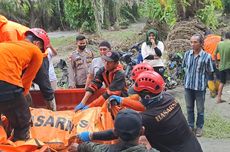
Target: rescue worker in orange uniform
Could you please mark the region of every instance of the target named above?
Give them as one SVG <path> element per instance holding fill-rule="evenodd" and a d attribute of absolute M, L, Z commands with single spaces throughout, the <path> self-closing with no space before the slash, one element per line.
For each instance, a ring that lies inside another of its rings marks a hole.
<path fill-rule="evenodd" d="M 49 72 L 49 63 L 46 52 L 45 51 L 48 47 L 51 48 L 50 41 L 47 35 L 48 34 L 46 34 L 43 40 L 44 40 L 45 48 L 41 50 L 44 54 L 43 62 L 41 67 L 38 72 L 34 80 L 32 81 L 35 83 L 39 86 L 41 92 L 44 98 L 48 108 L 54 111 L 56 111 L 56 104 L 54 96 L 54 91 L 51 86 L 49 79 L 48 70 Z M 29 28 L 15 22 L 7 20 L 5 16 L 0 15 L 0 42 L 21 40 L 25 39 L 25 32 L 29 30 Z M 31 99 L 30 94 L 29 93 L 26 97 L 28 102 L 32 102 L 32 97 Z M 30 32 L 33 32 L 36 28 L 32 28 Z M 42 35 L 38 35 L 36 36 L 40 36 Z"/>
<path fill-rule="evenodd" d="M 205 30 L 205 36 L 206 36 L 204 40 L 204 50 L 212 56 L 212 63 L 214 68 L 214 72 L 210 75 L 209 74 L 208 87 L 210 92 L 210 96 L 214 98 L 215 98 L 218 92 L 218 90 L 220 82 L 219 70 L 217 68 L 215 62 L 215 52 L 218 44 L 221 40 L 221 36 L 219 36 L 214 34 L 213 35 L 211 31 L 207 30 L 206 32 Z M 220 60 L 220 56 L 218 54 L 217 59 L 218 60 Z"/>
<path fill-rule="evenodd" d="M 28 104 L 24 96 L 28 94 L 33 80 L 42 64 L 43 58 L 42 53 L 40 49 L 44 49 L 44 40 L 38 37 L 30 31 L 26 36 L 26 40 L 18 41 L 4 42 L 0 43 L 0 57 L 1 55 L 0 66 L 0 113 L 5 115 L 8 119 L 10 124 L 14 130 L 13 141 L 29 139 L 29 129 L 31 121 L 31 115 Z M 23 74 L 22 71 L 26 68 Z"/>
<path fill-rule="evenodd" d="M 0 15 L 0 43 L 2 42 L 9 41 L 24 40 L 25 38 L 24 32 L 25 33 L 28 29 L 29 31 L 29 28 L 20 24 L 17 23 L 9 20 L 5 17 L 2 15 Z"/>
<path fill-rule="evenodd" d="M 82 109 L 87 109 L 87 108 L 100 106 L 112 95 L 119 95 L 124 97 L 128 95 L 127 92 L 125 80 L 125 75 L 123 69 L 123 68 L 119 63 L 119 59 L 120 57 L 118 53 L 113 51 L 108 51 L 105 56 L 104 54 L 102 57 L 104 63 L 104 67 L 100 68 L 96 74 L 95 78 L 94 78 L 86 89 L 86 92 L 80 104 L 79 104 L 74 108 L 75 112 Z M 107 89 L 106 92 L 87 106 L 86 107 L 86 103 L 90 96 L 96 91 L 102 87 L 103 82 L 104 82 Z"/>

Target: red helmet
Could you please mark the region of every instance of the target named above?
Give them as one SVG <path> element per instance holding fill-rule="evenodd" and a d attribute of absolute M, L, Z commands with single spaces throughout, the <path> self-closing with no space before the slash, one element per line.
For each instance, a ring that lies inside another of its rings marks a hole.
<path fill-rule="evenodd" d="M 142 64 L 138 64 L 134 66 L 131 72 L 131 79 L 134 80 L 136 79 L 141 72 L 148 71 L 154 71 L 154 70 L 149 64 L 145 63 L 140 63 Z"/>
<path fill-rule="evenodd" d="M 44 46 L 44 50 L 46 50 L 47 49 L 49 44 L 50 44 L 50 40 L 45 30 L 44 30 L 40 28 L 32 28 L 28 30 L 25 34 L 28 32 L 30 32 L 34 34 L 34 35 L 42 40 L 43 40 Z"/>
<path fill-rule="evenodd" d="M 135 83 L 134 90 L 138 92 L 140 92 L 144 90 L 146 90 L 154 94 L 158 94 L 162 92 L 163 91 L 165 87 L 165 83 L 161 75 L 154 71 L 146 71 L 144 72 L 143 72 L 136 78 Z"/>

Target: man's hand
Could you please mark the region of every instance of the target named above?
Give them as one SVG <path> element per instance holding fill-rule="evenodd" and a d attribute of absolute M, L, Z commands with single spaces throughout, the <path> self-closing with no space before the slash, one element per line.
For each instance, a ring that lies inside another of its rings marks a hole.
<path fill-rule="evenodd" d="M 122 102 L 122 97 L 115 95 L 113 95 L 109 97 L 109 102 L 111 102 L 116 101 L 116 102 L 119 106 Z"/>
<path fill-rule="evenodd" d="M 91 137 L 92 139 L 90 132 L 86 131 L 87 132 L 83 132 L 77 135 L 82 142 L 86 142 L 91 141 Z"/>
<path fill-rule="evenodd" d="M 74 143 L 73 144 L 72 143 L 68 149 L 68 152 L 77 152 L 78 150 L 78 145 L 80 144 Z"/>
<path fill-rule="evenodd" d="M 84 110 L 90 108 L 84 104 L 82 102 L 78 104 L 74 109 L 75 113 L 76 112 L 80 110 Z"/>

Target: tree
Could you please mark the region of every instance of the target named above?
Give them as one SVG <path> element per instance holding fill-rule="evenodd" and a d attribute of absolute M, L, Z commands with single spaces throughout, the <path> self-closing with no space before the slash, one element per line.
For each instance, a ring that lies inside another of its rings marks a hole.
<path fill-rule="evenodd" d="M 198 10 L 203 9 L 205 5 L 205 0 L 175 0 L 176 9 L 177 15 L 179 20 L 187 20 L 187 19 L 195 17 L 196 14 Z"/>

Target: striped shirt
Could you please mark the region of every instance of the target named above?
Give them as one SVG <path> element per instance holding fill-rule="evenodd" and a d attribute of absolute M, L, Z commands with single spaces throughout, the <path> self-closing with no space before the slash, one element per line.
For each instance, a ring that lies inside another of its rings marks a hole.
<path fill-rule="evenodd" d="M 190 50 L 185 53 L 182 65 L 185 69 L 185 76 L 184 80 L 185 88 L 188 89 L 196 90 L 200 91 L 204 91 L 206 88 L 207 87 L 208 75 L 210 72 L 214 72 L 213 66 L 212 63 L 211 55 L 202 50 L 201 50 L 199 54 L 195 56 L 193 53 L 193 50 Z"/>

